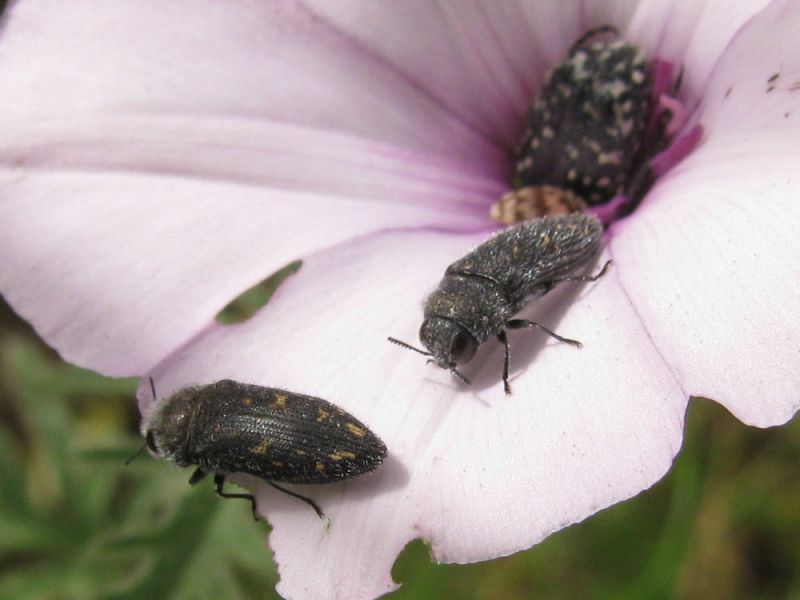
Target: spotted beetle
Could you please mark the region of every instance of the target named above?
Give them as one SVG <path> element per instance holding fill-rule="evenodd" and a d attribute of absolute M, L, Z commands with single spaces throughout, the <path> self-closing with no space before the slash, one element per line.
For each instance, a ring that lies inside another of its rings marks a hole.
<path fill-rule="evenodd" d="M 514 186 L 520 188 L 548 185 L 569 190 L 590 205 L 600 204 L 627 190 L 642 163 L 642 140 L 652 108 L 650 64 L 645 53 L 637 47 L 620 39 L 596 40 L 599 34 L 609 34 L 616 39 L 616 31 L 609 25 L 586 32 L 570 49 L 568 57 L 545 75 L 541 91 L 529 109 L 527 129 L 516 151 Z"/>
<path fill-rule="evenodd" d="M 198 466 L 188 482 L 194 484 L 213 473 L 216 493 L 225 498 L 241 498 L 250 500 L 255 517 L 256 504 L 253 495 L 228 493 L 223 490 L 226 476 L 233 473 L 246 473 L 260 478 L 273 487 L 307 503 L 322 517 L 324 513 L 313 500 L 279 486 L 275 482 L 298 484 L 322 484 L 354 477 L 373 470 L 382 463 L 387 454 L 386 445 L 361 422 L 345 411 L 322 399 L 279 389 L 237 382 L 227 379 L 211 384 L 185 387 L 162 402 L 144 427 L 146 446 L 156 455 L 181 467 Z"/>
<path fill-rule="evenodd" d="M 471 360 L 480 345 L 494 335 L 505 345 L 505 357 L 502 377 L 506 394 L 511 393 L 508 377 L 510 346 L 505 330 L 536 327 L 557 340 L 578 346 L 580 342 L 562 337 L 540 323 L 512 317 L 532 301 L 553 289 L 558 283 L 570 281 L 596 281 L 608 270 L 609 260 L 597 275 L 589 276 L 572 276 L 575 271 L 586 264 L 596 255 L 602 243 L 602 225 L 595 217 L 587 214 L 573 214 L 536 219 L 503 230 L 448 267 L 438 287 L 426 301 L 419 336 L 426 352 L 390 336 L 389 341 L 428 356 L 441 367 L 449 370 L 466 383 L 471 382 L 455 367 Z"/>

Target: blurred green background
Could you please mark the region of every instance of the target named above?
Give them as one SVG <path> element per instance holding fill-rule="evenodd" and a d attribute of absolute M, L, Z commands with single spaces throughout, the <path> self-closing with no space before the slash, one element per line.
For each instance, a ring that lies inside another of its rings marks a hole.
<path fill-rule="evenodd" d="M 134 379 L 114 380 L 62 363 L 0 299 L 0 599 L 136 599 L 275 598 L 276 571 L 266 544 L 268 525 L 253 522 L 247 502 L 224 502 L 215 496 L 210 485 L 188 486 L 189 471 L 177 470 L 143 455 L 126 467 L 123 462 L 140 448 Z M 689 410 L 686 443 L 669 477 L 639 497 L 605 511 L 582 524 L 556 534 L 531 550 L 507 558 L 469 566 L 432 565 L 423 542 L 413 542 L 398 559 L 392 574 L 403 586 L 392 600 L 445 598 L 482 599 L 663 598 L 710 599 L 749 598 L 764 599 L 800 598 L 800 420 L 769 430 L 748 429 L 711 401 L 696 400 Z"/>

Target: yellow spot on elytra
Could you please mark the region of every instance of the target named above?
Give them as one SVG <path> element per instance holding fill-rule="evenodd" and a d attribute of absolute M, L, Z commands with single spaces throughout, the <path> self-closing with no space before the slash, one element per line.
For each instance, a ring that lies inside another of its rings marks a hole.
<path fill-rule="evenodd" d="M 356 425 L 352 423 L 347 423 L 346 426 L 347 430 L 355 437 L 362 438 L 366 436 L 366 432 L 364 428 Z"/>
<path fill-rule="evenodd" d="M 334 461 L 340 461 L 345 459 L 349 459 L 353 460 L 356 459 L 356 454 L 352 452 L 346 451 L 337 451 L 330 454 L 329 453 L 329 457 Z"/>
<path fill-rule="evenodd" d="M 271 402 L 270 405 L 271 408 L 277 408 L 285 410 L 287 407 L 287 396 L 283 394 L 276 394 L 275 400 Z"/>
<path fill-rule="evenodd" d="M 250 397 L 244 397 L 241 401 L 244 406 L 248 407 L 252 406 L 254 400 Z"/>
<path fill-rule="evenodd" d="M 298 450 L 295 451 L 295 454 L 298 456 L 302 456 L 306 455 L 306 452 L 303 450 L 298 449 Z"/>
<path fill-rule="evenodd" d="M 321 408 L 318 408 L 318 415 L 316 420 L 317 422 L 321 422 L 326 420 L 330 418 L 331 414 L 331 413 L 323 408 L 319 407 Z"/>
<path fill-rule="evenodd" d="M 263 440 L 259 445 L 250 448 L 250 453 L 258 455 L 263 455 L 267 454 L 269 446 L 275 441 L 268 438 Z"/>
<path fill-rule="evenodd" d="M 271 465 L 277 468 L 281 468 L 285 465 L 284 464 L 282 461 L 273 461 L 272 460 Z"/>
<path fill-rule="evenodd" d="M 322 462 L 317 462 L 315 465 L 316 471 L 322 474 L 325 474 L 325 466 Z"/>

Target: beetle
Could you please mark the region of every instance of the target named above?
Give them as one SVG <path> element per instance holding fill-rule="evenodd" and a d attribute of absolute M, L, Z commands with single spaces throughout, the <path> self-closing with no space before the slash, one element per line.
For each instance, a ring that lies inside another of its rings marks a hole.
<path fill-rule="evenodd" d="M 527 128 L 516 150 L 514 188 L 547 185 L 569 190 L 590 205 L 602 204 L 619 194 L 627 193 L 644 161 L 644 135 L 653 109 L 652 84 L 649 61 L 643 50 L 620 39 L 596 40 L 598 34 L 608 34 L 615 38 L 618 34 L 613 27 L 605 26 L 589 31 L 573 44 L 566 59 L 551 69 L 545 76 L 541 90 L 528 111 Z"/>
<path fill-rule="evenodd" d="M 557 340 L 578 346 L 581 342 L 562 337 L 538 322 L 512 318 L 532 301 L 552 290 L 559 282 L 596 281 L 606 273 L 612 261 L 606 262 L 600 272 L 591 276 L 574 276 L 575 271 L 587 264 L 598 252 L 602 244 L 602 223 L 595 217 L 586 213 L 544 217 L 504 229 L 448 267 L 438 287 L 426 300 L 423 322 L 419 331 L 420 340 L 427 351 L 390 337 L 389 341 L 427 356 L 441 367 L 449 370 L 467 384 L 471 382 L 456 367 L 471 360 L 480 345 L 493 335 L 506 347 L 502 378 L 506 395 L 511 393 L 508 377 L 510 346 L 505 330 L 536 327 Z"/>
<path fill-rule="evenodd" d="M 313 500 L 279 486 L 275 482 L 298 484 L 323 484 L 354 477 L 376 469 L 387 456 L 387 447 L 366 425 L 342 409 L 323 399 L 279 389 L 225 379 L 210 384 L 185 387 L 162 402 L 144 427 L 145 444 L 156 456 L 182 467 L 197 465 L 188 482 L 193 485 L 212 473 L 217 494 L 225 498 L 249 499 L 255 518 L 256 502 L 251 494 L 226 493 L 223 489 L 226 476 L 233 473 L 246 473 L 260 478 L 273 487 L 307 503 L 322 517 L 324 513 Z"/>

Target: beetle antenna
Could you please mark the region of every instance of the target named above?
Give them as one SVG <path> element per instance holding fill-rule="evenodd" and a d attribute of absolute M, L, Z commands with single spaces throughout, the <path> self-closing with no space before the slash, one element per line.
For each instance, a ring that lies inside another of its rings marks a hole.
<path fill-rule="evenodd" d="M 450 371 L 460 379 L 467 385 L 471 385 L 471 381 L 464 375 L 454 368 L 451 368 Z"/>
<path fill-rule="evenodd" d="M 124 464 L 127 466 L 143 452 L 147 446 L 147 440 L 134 455 L 127 459 Z M 152 376 L 150 376 L 149 381 L 153 398 L 154 402 L 157 397 Z"/>
<path fill-rule="evenodd" d="M 145 442 L 134 455 L 129 458 L 125 461 L 124 465 L 127 466 L 143 452 L 147 446 L 147 442 Z"/>
<path fill-rule="evenodd" d="M 601 34 L 611 33 L 618 36 L 619 34 L 616 28 L 610 25 L 605 25 L 589 30 L 580 37 L 571 47 L 569 51 L 569 55 L 572 55 L 575 51 L 579 49 L 590 39 Z"/>
<path fill-rule="evenodd" d="M 421 354 L 425 356 L 433 356 L 430 352 L 423 351 L 411 345 L 391 337 L 386 338 L 392 343 Z"/>
<path fill-rule="evenodd" d="M 455 367 L 451 367 L 447 369 L 454 374 L 466 384 L 471 386 L 471 380 L 457 370 L 456 371 Z M 426 361 L 426 364 L 430 364 L 433 363 L 441 366 L 435 359 L 431 358 Z"/>
<path fill-rule="evenodd" d="M 425 356 L 431 356 L 433 355 L 429 352 L 424 351 L 392 337 L 386 338 L 392 343 L 416 352 Z M 454 368 L 448 369 L 466 384 L 471 386 L 471 381 L 464 375 L 458 371 Z M 437 362 L 433 359 L 429 359 L 427 363 Z"/>

